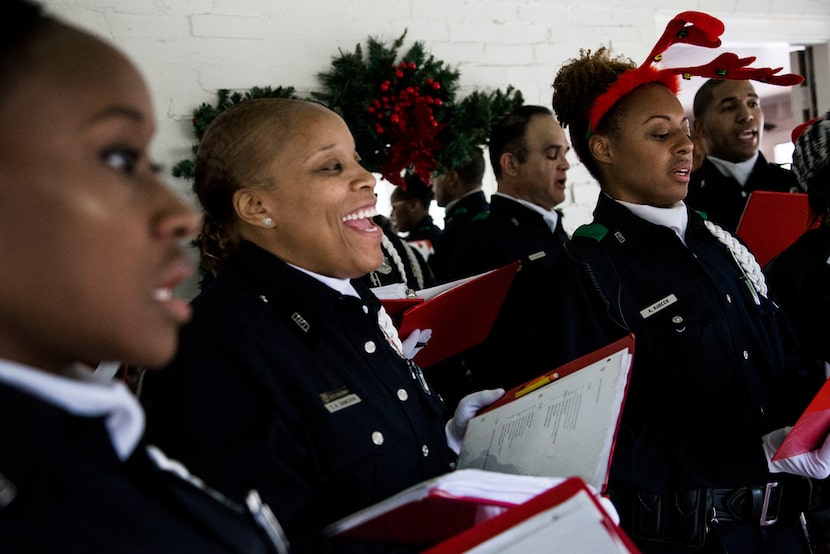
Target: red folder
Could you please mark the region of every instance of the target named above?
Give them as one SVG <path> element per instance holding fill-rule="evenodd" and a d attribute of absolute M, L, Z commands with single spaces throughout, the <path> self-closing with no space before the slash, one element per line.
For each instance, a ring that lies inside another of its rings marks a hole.
<path fill-rule="evenodd" d="M 424 554 L 455 554 L 476 548 L 476 552 L 487 553 L 535 554 L 539 552 L 589 552 L 606 554 L 612 552 L 637 554 L 639 550 L 625 533 L 611 518 L 580 478 L 569 478 L 561 484 L 506 512 L 471 528 L 425 551 Z M 565 509 L 556 510 L 559 505 Z"/>
<path fill-rule="evenodd" d="M 543 386 L 575 372 L 624 349 L 628 349 L 633 356 L 636 341 L 633 332 L 616 341 L 571 361 L 534 379 L 507 391 L 499 400 L 480 411 L 477 415 L 485 413 L 515 400 Z"/>
<path fill-rule="evenodd" d="M 802 414 L 774 455 L 771 461 L 776 461 L 814 450 L 821 446 L 830 431 L 830 380 L 827 380 Z"/>
<path fill-rule="evenodd" d="M 810 227 L 810 216 L 806 193 L 789 193 L 765 191 L 753 191 L 750 195 L 736 230 L 736 234 L 745 242 L 762 267 L 789 246 Z"/>
<path fill-rule="evenodd" d="M 398 329 L 399 335 L 403 340 L 415 329 L 432 329 L 432 334 L 426 346 L 415 356 L 414 361 L 422 367 L 428 367 L 475 345 L 486 339 L 516 274 L 520 268 L 520 262 L 516 261 L 501 268 L 482 274 L 474 279 L 468 280 L 428 300 L 419 302 L 403 311 Z M 388 306 L 387 311 L 401 305 L 399 301 L 382 300 L 384 307 Z"/>
<path fill-rule="evenodd" d="M 535 379 L 508 391 L 498 401 L 477 413 L 468 425 L 457 467 L 488 469 L 528 475 L 578 476 L 601 492 L 605 492 L 615 445 L 629 384 L 636 338 L 630 333 L 620 339 L 542 375 Z M 546 417 L 552 413 L 559 413 L 557 417 Z M 576 400 L 584 394 L 588 395 L 582 400 Z"/>
<path fill-rule="evenodd" d="M 324 535 L 386 543 L 405 544 L 433 545 L 524 502 L 562 482 L 562 478 L 552 478 L 520 476 L 477 470 L 458 470 L 421 483 L 331 524 L 323 530 Z"/>

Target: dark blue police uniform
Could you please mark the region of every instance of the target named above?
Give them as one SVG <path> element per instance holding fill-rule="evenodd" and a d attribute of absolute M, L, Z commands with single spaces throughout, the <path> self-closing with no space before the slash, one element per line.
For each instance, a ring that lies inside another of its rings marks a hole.
<path fill-rule="evenodd" d="M 479 190 L 459 199 L 445 209 L 444 230 L 442 239 L 434 254 L 430 258 L 430 263 L 437 282 L 442 283 L 449 281 L 448 273 L 450 261 L 453 257 L 455 248 L 469 225 L 474 219 L 478 219 L 487 214 L 490 206 L 483 192 Z"/>
<path fill-rule="evenodd" d="M 800 190 L 797 179 L 792 172 L 776 164 L 769 163 L 760 152 L 746 183 L 742 186 L 732 176 L 726 176 L 706 157 L 700 167 L 692 173 L 685 202 L 691 208 L 705 212 L 708 219 L 733 232 L 737 227 L 750 193 L 755 190 L 782 192 L 792 192 Z"/>
<path fill-rule="evenodd" d="M 171 553 L 194 552 L 217 553 L 260 553 L 276 551 L 245 508 L 161 469 L 147 454 L 145 444 L 140 443 L 126 461 L 119 459 L 114 449 L 103 417 L 77 415 L 0 382 L 0 434 L 3 446 L 0 450 L 0 551 L 12 553 Z"/>
<path fill-rule="evenodd" d="M 567 237 L 561 225 L 561 216 L 553 233 L 541 214 L 509 198 L 495 195 L 491 197 L 491 208 L 487 217 L 473 222 L 458 245 L 450 262 L 449 277 L 454 279 L 476 274 L 500 267 L 519 259 L 523 265 L 515 278 L 487 340 L 464 353 L 463 358 L 471 381 L 470 390 L 499 387 L 509 388 L 531 379 L 552 368 L 550 352 L 540 346 L 550 339 L 554 321 L 550 313 L 553 308 L 545 303 L 549 286 L 547 270 L 556 265 L 561 256 L 562 246 Z"/>
<path fill-rule="evenodd" d="M 704 552 L 721 552 L 718 540 L 728 547 L 728 552 L 801 552 L 795 528 L 799 511 L 808 508 L 811 483 L 805 478 L 768 473 L 761 445 L 761 435 L 794 422 L 806 402 L 799 385 L 788 355 L 795 347 L 787 324 L 778 308 L 769 300 L 756 294 L 726 247 L 713 236 L 698 213 L 690 210 L 684 245 L 671 229 L 644 221 L 604 194 L 600 194 L 592 225 L 580 227 L 565 248 L 571 263 L 556 273 L 567 308 L 560 350 L 575 357 L 633 330 L 636 340 L 632 377 L 611 467 L 610 489 L 624 526 L 647 552 L 686 552 L 680 544 L 701 546 L 705 527 L 711 530 Z M 760 526 L 761 512 L 766 503 L 768 521 L 778 517 L 776 525 Z"/>
<path fill-rule="evenodd" d="M 451 452 L 446 444 L 443 407 L 436 395 L 426 391 L 384 336 L 376 320 L 380 303 L 362 284 L 352 281 L 361 298 L 341 294 L 250 243 L 244 243 L 219 274 L 193 302 L 194 317 L 182 330 L 180 353 L 169 367 L 146 378 L 142 398 L 148 412 L 148 437 L 234 499 L 255 487 L 277 515 L 295 551 L 323 551 L 319 535 L 321 526 L 385 498 L 409 486 L 451 470 Z"/>

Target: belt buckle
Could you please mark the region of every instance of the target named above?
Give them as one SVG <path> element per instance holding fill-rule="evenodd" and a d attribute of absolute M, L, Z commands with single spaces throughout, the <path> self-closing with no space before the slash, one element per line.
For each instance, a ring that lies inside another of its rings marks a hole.
<path fill-rule="evenodd" d="M 767 515 L 770 502 L 770 497 L 772 492 L 780 487 L 779 482 L 768 482 L 765 487 L 764 495 L 760 515 L 760 526 L 767 526 L 775 524 L 778 519 L 778 509 L 780 505 L 780 494 L 778 498 L 774 517 L 767 518 Z"/>

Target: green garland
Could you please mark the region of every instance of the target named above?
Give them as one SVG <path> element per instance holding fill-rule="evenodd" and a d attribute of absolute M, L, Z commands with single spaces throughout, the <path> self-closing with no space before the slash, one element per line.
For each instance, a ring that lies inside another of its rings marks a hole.
<path fill-rule="evenodd" d="M 195 155 L 198 148 L 198 142 L 202 137 L 206 129 L 215 118 L 229 107 L 248 100 L 263 98 L 297 98 L 294 87 L 285 87 L 279 86 L 275 89 L 267 87 L 254 87 L 246 92 L 232 92 L 226 89 L 220 89 L 217 93 L 217 102 L 215 106 L 207 103 L 203 103 L 193 111 L 192 122 L 197 142 L 192 148 L 193 158 L 182 160 L 175 164 L 172 169 L 172 176 L 189 179 L 193 179 L 194 163 Z"/>
<path fill-rule="evenodd" d="M 343 117 L 353 135 L 364 166 L 371 171 L 394 175 L 400 165 L 409 173 L 416 169 L 442 172 L 460 166 L 471 158 L 474 148 L 486 146 L 493 120 L 523 104 L 522 93 L 509 85 L 506 90 L 474 91 L 461 100 L 457 99 L 459 71 L 428 54 L 422 42 L 415 42 L 404 54 L 398 55 L 406 36 L 405 32 L 388 46 L 377 38 L 369 37 L 365 49 L 358 43 L 353 52 L 340 51 L 328 70 L 318 73 L 321 89 L 310 93 L 310 99 L 319 101 Z M 193 126 L 198 141 L 214 118 L 230 106 L 255 98 L 298 98 L 293 87 L 255 87 L 245 93 L 219 89 L 216 105 L 202 103 L 193 113 Z M 178 162 L 173 169 L 173 176 L 192 179 L 194 162 L 191 158 Z M 198 145 L 193 146 L 194 156 Z"/>

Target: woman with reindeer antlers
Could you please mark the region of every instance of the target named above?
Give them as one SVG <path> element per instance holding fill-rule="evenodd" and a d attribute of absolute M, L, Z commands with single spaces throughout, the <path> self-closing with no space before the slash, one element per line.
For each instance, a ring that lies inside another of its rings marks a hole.
<path fill-rule="evenodd" d="M 754 79 L 784 86 L 801 82 L 799 75 L 777 75 L 780 69 L 747 67 L 755 60 L 726 52 L 705 66 L 661 69 L 657 65 L 666 49 L 678 41 L 711 48 L 719 46 L 724 24 L 701 12 L 683 12 L 673 19 L 644 64 L 639 67 L 628 59 L 612 56 L 606 48 L 585 52 L 559 69 L 554 82 L 553 107 L 563 127 L 569 129 L 574 151 L 602 186 L 592 223 L 578 229 L 565 248 L 574 266 L 557 269 L 558 278 L 572 279 L 561 290 L 568 324 L 564 333 L 571 355 L 576 356 L 631 331 L 637 338 L 631 381 L 612 464 L 609 491 L 627 530 L 645 553 L 712 553 L 803 552 L 807 548 L 801 532 L 802 513 L 810 507 L 813 478 L 824 479 L 830 472 L 830 440 L 817 450 L 775 462 L 769 460 L 814 390 L 800 394 L 789 363 L 794 344 L 780 310 L 768 299 L 761 269 L 740 241 L 684 204 L 692 166 L 693 149 L 688 120 L 676 95 L 680 78 L 694 75 L 727 79 Z"/>

